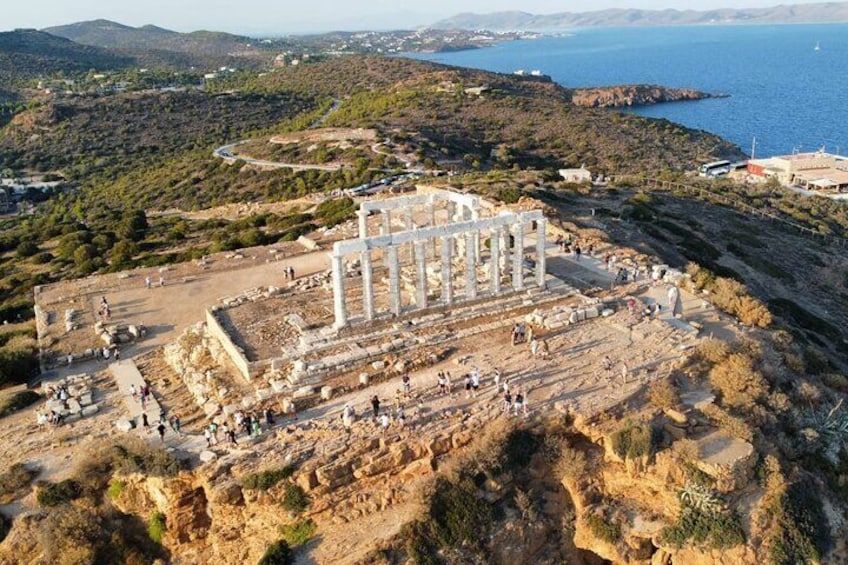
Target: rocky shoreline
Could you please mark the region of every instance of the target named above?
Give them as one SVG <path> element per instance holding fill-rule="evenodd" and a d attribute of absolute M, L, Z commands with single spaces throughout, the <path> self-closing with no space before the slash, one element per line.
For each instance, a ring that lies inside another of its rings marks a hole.
<path fill-rule="evenodd" d="M 619 86 L 575 89 L 572 92 L 572 103 L 579 106 L 603 108 L 643 106 L 670 102 L 702 100 L 712 98 L 725 98 L 729 95 L 706 93 L 694 89 L 680 88 L 671 88 L 654 85 L 623 85 Z"/>

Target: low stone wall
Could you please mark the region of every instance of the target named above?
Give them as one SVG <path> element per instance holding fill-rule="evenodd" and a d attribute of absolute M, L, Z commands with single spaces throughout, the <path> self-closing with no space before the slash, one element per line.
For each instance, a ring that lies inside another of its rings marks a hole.
<path fill-rule="evenodd" d="M 234 343 L 227 332 L 218 320 L 213 309 L 207 309 L 206 314 L 207 332 L 219 342 L 240 374 L 241 374 L 249 383 L 256 374 L 256 370 L 248 360 L 242 349 Z"/>

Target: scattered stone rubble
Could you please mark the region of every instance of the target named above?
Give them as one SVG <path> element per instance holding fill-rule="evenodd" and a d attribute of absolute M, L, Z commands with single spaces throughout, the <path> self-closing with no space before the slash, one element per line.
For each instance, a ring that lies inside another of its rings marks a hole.
<path fill-rule="evenodd" d="M 61 415 L 65 422 L 70 422 L 85 416 L 90 416 L 98 412 L 99 408 L 93 399 L 93 391 L 91 387 L 92 376 L 88 374 L 79 374 L 66 377 L 58 381 L 42 385 L 42 394 L 48 399 L 45 403 L 43 414 L 48 415 L 53 411 Z M 69 398 L 63 401 L 57 398 L 59 391 L 63 387 L 67 387 Z"/>

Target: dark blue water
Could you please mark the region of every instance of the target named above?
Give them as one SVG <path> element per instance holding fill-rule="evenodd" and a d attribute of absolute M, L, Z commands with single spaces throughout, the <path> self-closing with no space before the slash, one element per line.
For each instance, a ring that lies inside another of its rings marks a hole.
<path fill-rule="evenodd" d="M 733 26 L 600 29 L 573 31 L 571 36 L 509 42 L 485 49 L 441 54 L 418 55 L 419 58 L 455 65 L 502 72 L 538 69 L 563 85 L 569 87 L 643 83 L 695 88 L 706 92 L 730 94 L 730 98 L 665 104 L 634 110 L 641 115 L 665 118 L 688 126 L 713 132 L 737 144 L 750 154 L 753 137 L 757 140 L 757 156 L 814 150 L 824 146 L 832 152 L 848 153 L 848 24 L 829 25 Z"/>

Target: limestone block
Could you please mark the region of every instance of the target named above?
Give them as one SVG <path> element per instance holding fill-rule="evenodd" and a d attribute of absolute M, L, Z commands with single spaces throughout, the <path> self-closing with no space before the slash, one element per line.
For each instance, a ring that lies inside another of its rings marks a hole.
<path fill-rule="evenodd" d="M 680 399 L 685 406 L 690 406 L 698 410 L 701 410 L 715 401 L 715 395 L 709 391 L 703 390 L 697 390 L 681 394 Z"/>
<path fill-rule="evenodd" d="M 384 369 L 386 365 L 384 361 L 380 360 L 381 361 L 373 361 L 371 365 L 373 369 L 379 371 Z"/>
<path fill-rule="evenodd" d="M 278 379 L 274 379 L 269 382 L 271 389 L 276 393 L 281 393 L 285 391 L 287 387 L 287 383 L 283 380 Z"/>
<path fill-rule="evenodd" d="M 333 393 L 333 389 L 331 386 L 327 385 L 321 388 L 321 392 L 320 392 L 322 401 L 323 400 L 328 400 L 332 398 Z"/>
<path fill-rule="evenodd" d="M 224 415 L 228 417 L 231 416 L 241 408 L 236 404 L 230 404 L 223 407 L 223 411 Z"/>
<path fill-rule="evenodd" d="M 89 393 L 84 394 L 79 397 L 79 402 L 83 407 L 88 406 L 92 404 L 92 396 L 91 392 L 87 392 Z"/>
<path fill-rule="evenodd" d="M 674 423 L 682 425 L 686 425 L 688 423 L 688 419 L 686 415 L 674 409 L 666 408 L 664 412 Z"/>
<path fill-rule="evenodd" d="M 133 423 L 126 419 L 120 419 L 115 423 L 115 427 L 120 431 L 125 433 L 131 431 L 134 427 Z"/>
<path fill-rule="evenodd" d="M 397 339 L 392 340 L 391 344 L 393 349 L 401 349 L 404 345 L 404 340 L 400 338 L 395 338 Z"/>
<path fill-rule="evenodd" d="M 82 408 L 81 412 L 82 416 L 90 416 L 98 412 L 99 408 L 97 404 L 93 404 Z"/>
<path fill-rule="evenodd" d="M 211 417 L 218 413 L 221 407 L 219 403 L 212 401 L 210 401 L 203 404 L 202 408 L 207 417 Z"/>
<path fill-rule="evenodd" d="M 597 318 L 599 315 L 598 307 L 593 305 L 586 308 L 585 312 L 586 314 L 586 318 L 589 319 Z"/>
<path fill-rule="evenodd" d="M 370 381 L 370 376 L 366 373 L 361 373 L 359 376 L 359 382 L 360 384 L 365 386 L 369 385 Z"/>
<path fill-rule="evenodd" d="M 298 474 L 295 479 L 295 483 L 301 487 L 304 491 L 308 492 L 312 490 L 319 485 L 318 479 L 314 470 L 308 470 Z"/>
<path fill-rule="evenodd" d="M 585 309 L 581 308 L 576 311 L 577 315 L 577 320 L 578 322 L 583 321 L 585 321 L 586 317 L 586 313 Z"/>
<path fill-rule="evenodd" d="M 294 393 L 293 396 L 295 398 L 300 398 L 304 397 L 309 396 L 314 393 L 313 387 L 309 386 L 299 387 Z"/>
<path fill-rule="evenodd" d="M 202 463 L 206 463 L 217 460 L 217 455 L 213 451 L 209 450 L 204 450 L 199 453 L 199 458 Z"/>
<path fill-rule="evenodd" d="M 253 407 L 256 403 L 256 399 L 250 396 L 246 396 L 242 398 L 242 402 L 241 403 L 244 408 L 249 408 Z"/>
<path fill-rule="evenodd" d="M 609 317 L 613 315 L 614 314 L 614 310 L 610 308 L 606 308 L 601 311 L 601 316 L 604 317 Z"/>
<path fill-rule="evenodd" d="M 316 469 L 316 477 L 319 483 L 332 489 L 348 484 L 354 478 L 348 464 L 329 464 Z"/>
<path fill-rule="evenodd" d="M 434 461 L 430 458 L 425 458 L 414 461 L 404 468 L 399 474 L 403 477 L 416 477 L 428 475 L 434 471 Z"/>
<path fill-rule="evenodd" d="M 572 311 L 569 315 L 569 316 L 568 320 L 570 324 L 575 324 L 579 321 L 579 317 L 577 311 Z"/>
<path fill-rule="evenodd" d="M 739 439 L 729 437 L 718 430 L 698 440 L 698 445 L 701 458 L 695 463 L 699 469 L 716 480 L 716 486 L 719 491 L 724 493 L 733 491 L 743 486 L 750 480 L 757 457 L 756 452 L 751 444 Z"/>
<path fill-rule="evenodd" d="M 459 431 L 452 436 L 452 444 L 454 448 L 459 448 L 471 442 L 473 438 L 471 433 L 467 431 Z"/>
<path fill-rule="evenodd" d="M 73 414 L 69 414 L 63 415 L 65 422 L 69 422 L 68 423 L 76 421 L 81 419 L 81 417 L 80 413 L 77 413 Z"/>
<path fill-rule="evenodd" d="M 264 388 L 256 390 L 256 399 L 260 402 L 270 399 L 273 395 L 273 391 L 269 388 Z"/>
<path fill-rule="evenodd" d="M 81 412 L 82 408 L 78 400 L 72 398 L 68 402 L 68 411 L 72 414 L 77 414 Z"/>

